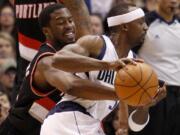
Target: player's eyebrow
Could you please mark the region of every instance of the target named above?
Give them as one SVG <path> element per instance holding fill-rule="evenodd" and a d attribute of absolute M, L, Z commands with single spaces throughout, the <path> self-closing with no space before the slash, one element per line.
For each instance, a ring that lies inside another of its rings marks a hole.
<path fill-rule="evenodd" d="M 66 17 L 58 16 L 56 16 L 55 19 L 57 20 L 66 18 Z M 72 16 L 70 16 L 67 18 L 72 18 Z"/>
<path fill-rule="evenodd" d="M 57 20 L 62 19 L 64 17 L 58 16 L 54 18 Z"/>

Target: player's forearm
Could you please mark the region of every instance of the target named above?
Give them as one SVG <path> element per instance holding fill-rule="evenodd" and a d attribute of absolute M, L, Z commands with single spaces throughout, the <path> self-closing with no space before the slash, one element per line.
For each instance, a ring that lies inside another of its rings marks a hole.
<path fill-rule="evenodd" d="M 84 1 L 85 0 L 64 0 L 63 2 L 64 4 L 70 11 L 73 16 L 76 26 L 77 32 L 77 39 L 82 36 L 91 34 L 91 29 L 90 18 L 88 10 L 86 5 Z"/>
<path fill-rule="evenodd" d="M 118 98 L 116 94 L 114 89 L 103 85 L 99 83 L 93 82 L 89 80 L 80 78 L 71 74 L 63 72 L 59 73 L 58 73 L 56 69 L 55 72 L 49 72 L 45 73 L 46 78 L 49 84 L 62 92 L 76 97 L 81 98 L 92 100 L 118 100 Z"/>
<path fill-rule="evenodd" d="M 125 103 L 121 101 L 119 103 L 119 109 L 118 113 L 119 117 L 120 127 L 118 128 L 124 129 L 128 129 L 128 105 Z"/>
<path fill-rule="evenodd" d="M 66 51 L 63 51 L 59 53 L 54 55 L 53 60 L 53 67 L 57 68 L 58 69 L 63 70 L 67 72 L 85 72 L 99 70 L 107 70 L 111 69 L 111 63 L 109 62 L 103 61 L 96 59 L 80 55 Z"/>
<path fill-rule="evenodd" d="M 100 84 L 98 83 L 92 82 L 88 80 L 84 80 L 78 79 L 74 81 L 73 82 L 73 83 L 71 88 L 73 89 L 68 90 L 67 93 L 73 96 L 90 100 L 118 100 L 118 98 L 116 94 L 114 89 Z"/>

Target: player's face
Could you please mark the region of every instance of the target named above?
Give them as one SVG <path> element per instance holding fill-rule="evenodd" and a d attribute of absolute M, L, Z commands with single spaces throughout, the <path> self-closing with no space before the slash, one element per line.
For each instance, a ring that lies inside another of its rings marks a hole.
<path fill-rule="evenodd" d="M 133 46 L 139 45 L 139 44 L 143 42 L 148 28 L 144 18 L 139 18 L 141 19 L 138 19 L 128 24 L 128 38 Z"/>
<path fill-rule="evenodd" d="M 158 0 L 158 5 L 160 10 L 165 13 L 168 14 L 172 14 L 173 13 L 174 14 L 179 4 L 179 0 Z"/>
<path fill-rule="evenodd" d="M 70 43 L 75 42 L 75 24 L 73 20 L 72 16 L 67 8 L 61 8 L 63 9 L 59 9 L 55 11 L 51 14 L 51 20 L 49 26 L 50 24 L 50 30 L 52 35 L 51 35 L 55 40 L 62 41 L 66 43 Z"/>

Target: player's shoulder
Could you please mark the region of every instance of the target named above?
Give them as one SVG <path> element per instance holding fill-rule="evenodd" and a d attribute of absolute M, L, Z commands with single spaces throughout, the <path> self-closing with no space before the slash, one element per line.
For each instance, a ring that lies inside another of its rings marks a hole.
<path fill-rule="evenodd" d="M 98 55 L 99 56 L 100 53 L 104 46 L 104 41 L 102 37 L 103 36 L 96 35 L 87 35 L 82 37 L 77 41 L 78 42 L 76 43 L 85 49 L 90 53 L 88 54 L 92 54 L 89 56 L 93 56 L 95 59 Z"/>
<path fill-rule="evenodd" d="M 80 41 L 90 41 L 91 42 L 96 41 L 101 39 L 101 36 L 97 35 L 84 35 L 86 36 L 83 36 L 77 40 Z"/>
<path fill-rule="evenodd" d="M 90 47 L 90 48 L 93 47 L 94 48 L 95 47 L 102 46 L 103 42 L 103 40 L 101 36 L 95 35 L 88 35 L 84 36 L 79 39 L 78 39 L 77 43 L 83 46 Z"/>

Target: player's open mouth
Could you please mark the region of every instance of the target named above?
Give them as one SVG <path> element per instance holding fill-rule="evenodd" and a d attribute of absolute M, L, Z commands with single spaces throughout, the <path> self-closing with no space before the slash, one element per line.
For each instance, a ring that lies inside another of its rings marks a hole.
<path fill-rule="evenodd" d="M 66 37 L 70 38 L 74 38 L 75 36 L 74 32 L 68 32 L 64 34 Z"/>

